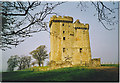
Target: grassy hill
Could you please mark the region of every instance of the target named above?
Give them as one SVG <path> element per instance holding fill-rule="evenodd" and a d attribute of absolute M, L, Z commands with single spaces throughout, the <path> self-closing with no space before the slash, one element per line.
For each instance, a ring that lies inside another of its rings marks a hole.
<path fill-rule="evenodd" d="M 74 67 L 64 68 L 56 69 L 48 71 L 30 71 L 29 69 L 22 71 L 7 72 L 3 72 L 3 81 L 42 81 L 40 82 L 46 81 L 44 82 L 53 81 L 51 82 L 56 81 L 54 82 L 61 81 L 65 81 L 63 82 L 68 81 L 68 82 L 71 81 L 86 81 L 84 82 L 91 81 L 118 81 L 118 66 L 114 66 L 106 65 L 108 66 L 103 65 L 102 67 Z"/>

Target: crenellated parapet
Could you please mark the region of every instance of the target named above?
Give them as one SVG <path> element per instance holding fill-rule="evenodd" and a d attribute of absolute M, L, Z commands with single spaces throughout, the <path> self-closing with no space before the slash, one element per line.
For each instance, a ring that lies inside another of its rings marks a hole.
<path fill-rule="evenodd" d="M 58 18 L 55 14 L 54 16 L 50 18 L 49 28 L 50 26 L 51 28 L 52 22 L 64 22 L 69 23 L 73 23 L 73 18 L 68 16 L 65 16 L 61 17 L 63 16 L 58 16 Z"/>
<path fill-rule="evenodd" d="M 74 28 L 77 29 L 89 29 L 89 24 L 85 24 L 81 23 L 80 22 L 78 19 L 74 22 Z"/>
<path fill-rule="evenodd" d="M 74 27 L 75 29 L 89 29 L 89 24 L 83 24 L 83 23 L 80 23 L 80 21 L 78 19 L 73 23 L 73 17 L 70 17 L 70 16 L 64 16 L 62 17 L 62 16 L 58 16 L 58 17 L 55 15 L 50 18 L 49 27 L 51 27 L 52 24 L 53 22 L 65 22 L 65 23 L 73 23 L 74 24 Z"/>

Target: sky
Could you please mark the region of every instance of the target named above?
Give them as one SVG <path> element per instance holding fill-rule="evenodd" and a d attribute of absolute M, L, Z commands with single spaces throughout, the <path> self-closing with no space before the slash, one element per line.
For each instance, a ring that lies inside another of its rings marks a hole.
<path fill-rule="evenodd" d="M 101 58 L 101 63 L 117 63 L 118 61 L 118 24 L 117 24 L 113 26 L 108 26 L 106 27 L 114 28 L 113 30 L 109 31 L 104 28 L 98 21 L 97 16 L 94 16 L 94 15 L 96 12 L 94 7 L 88 2 L 86 3 L 88 7 L 87 9 L 86 7 L 86 11 L 81 11 L 81 8 L 79 7 L 77 7 L 78 2 L 67 2 L 57 7 L 54 11 L 58 13 L 59 15 L 64 16 L 69 16 L 73 17 L 73 21 L 75 22 L 78 18 L 80 21 L 80 22 L 85 24 L 88 23 L 90 27 L 89 32 L 90 41 L 91 53 L 92 58 Z M 9 56 L 18 55 L 23 55 L 32 56 L 29 53 L 34 50 L 39 46 L 42 45 L 46 45 L 48 53 L 50 52 L 50 34 L 47 32 L 39 32 L 34 34 L 33 37 L 27 39 L 22 43 L 15 48 L 16 47 L 12 47 L 12 49 L 9 49 L 5 51 L 2 51 L 2 67 L 3 71 L 6 71 L 7 67 L 7 60 L 11 57 Z M 49 16 L 44 20 L 48 22 L 49 22 L 51 16 Z M 110 7 L 112 6 L 110 5 L 108 1 L 106 4 Z M 118 19 L 118 12 L 115 13 Z M 39 7 L 35 10 L 38 11 L 39 11 Z M 118 7 L 118 5 L 115 6 Z"/>

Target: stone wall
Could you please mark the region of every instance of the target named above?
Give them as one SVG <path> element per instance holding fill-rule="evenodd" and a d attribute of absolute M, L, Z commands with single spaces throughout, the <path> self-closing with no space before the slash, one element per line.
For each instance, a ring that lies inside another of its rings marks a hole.
<path fill-rule="evenodd" d="M 95 59 L 91 59 L 91 66 L 101 66 L 100 58 L 93 58 Z"/>

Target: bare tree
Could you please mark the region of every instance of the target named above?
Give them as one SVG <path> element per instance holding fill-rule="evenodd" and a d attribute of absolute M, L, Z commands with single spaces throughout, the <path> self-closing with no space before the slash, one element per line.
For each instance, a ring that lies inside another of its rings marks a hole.
<path fill-rule="evenodd" d="M 32 2 L 24 2 L 18 1 L 16 2 L 2 2 L 2 15 L 3 15 L 2 17 L 3 21 L 2 26 L 3 26 L 1 34 L 2 35 L 1 40 L 2 42 L 0 46 L 4 51 L 6 47 L 7 48 L 11 48 L 12 45 L 16 46 L 22 42 L 27 38 L 32 36 L 32 34 L 38 32 L 42 31 L 46 31 L 48 30 L 46 22 L 44 22 L 44 20 L 47 16 L 52 14 L 56 14 L 53 10 L 59 5 L 63 3 L 64 2 L 53 2 L 55 3 L 47 2 L 34 1 Z"/>
<path fill-rule="evenodd" d="M 106 4 L 107 2 L 96 1 L 96 2 L 91 1 L 91 6 L 93 6 L 96 10 L 96 14 L 95 12 L 94 16 L 97 16 L 98 20 L 103 26 L 105 29 L 109 30 L 113 30 L 113 28 L 110 28 L 106 25 L 111 25 L 109 26 L 113 25 L 114 26 L 116 24 L 118 24 L 118 18 L 115 14 L 117 10 L 118 12 L 118 7 L 119 6 L 115 7 L 116 3 L 118 5 L 119 2 L 108 2 L 113 6 L 111 7 L 110 8 L 108 4 Z M 77 6 L 81 8 L 81 11 L 85 10 L 86 12 L 87 7 L 88 9 L 87 2 L 81 2 L 81 0 Z"/>
<path fill-rule="evenodd" d="M 3 26 L 2 31 L 0 34 L 2 35 L 0 40 L 3 41 L 0 44 L 0 49 L 1 47 L 4 51 L 7 48 L 11 48 L 11 46 L 16 46 L 18 45 L 25 40 L 25 39 L 30 37 L 35 33 L 42 31 L 48 31 L 47 22 L 44 21 L 44 19 L 48 16 L 52 14 L 57 14 L 54 10 L 55 8 L 65 2 L 42 2 L 38 1 L 28 2 L 30 1 L 25 2 L 19 1 L 15 1 L 17 2 L 2 2 L 2 15 L 3 23 L 2 21 Z M 95 12 L 94 16 L 97 16 L 99 22 L 108 30 L 112 30 L 114 28 L 108 28 L 107 25 L 113 25 L 113 26 L 118 23 L 118 18 L 114 15 L 115 13 L 118 9 L 118 6 L 116 9 L 114 6 L 115 5 L 119 3 L 115 2 L 111 2 L 111 4 L 113 4 L 113 7 L 109 7 L 105 2 L 97 1 L 99 2 L 94 2 L 90 1 L 92 7 L 93 6 L 96 10 L 96 14 Z M 78 7 L 81 7 L 81 11 L 83 10 L 87 10 L 85 9 L 88 8 L 87 2 L 79 2 Z"/>

